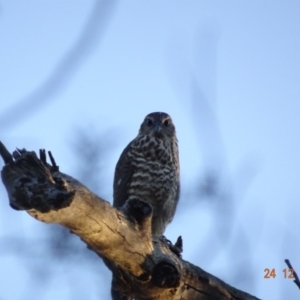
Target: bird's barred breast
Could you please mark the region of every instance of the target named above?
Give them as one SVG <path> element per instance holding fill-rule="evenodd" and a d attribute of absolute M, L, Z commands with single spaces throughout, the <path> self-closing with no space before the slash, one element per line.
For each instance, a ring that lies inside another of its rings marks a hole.
<path fill-rule="evenodd" d="M 166 141 L 164 141 L 154 138 L 145 137 L 145 138 L 137 141 L 135 145 L 133 145 L 132 151 L 129 155 L 135 170 L 133 174 L 128 193 L 130 198 L 133 197 L 137 197 L 144 201 L 148 201 L 156 206 L 161 203 L 162 205 L 169 200 L 174 198 L 177 192 L 175 188 L 178 180 L 176 177 L 176 172 L 173 159 L 172 157 L 171 144 L 166 145 Z"/>

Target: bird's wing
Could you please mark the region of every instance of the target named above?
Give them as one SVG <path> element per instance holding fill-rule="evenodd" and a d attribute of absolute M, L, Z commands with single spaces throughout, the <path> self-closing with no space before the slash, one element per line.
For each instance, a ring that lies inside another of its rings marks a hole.
<path fill-rule="evenodd" d="M 174 198 L 170 201 L 166 202 L 163 208 L 162 214 L 166 216 L 165 217 L 167 221 L 167 223 L 170 223 L 172 220 L 174 216 L 177 206 L 179 200 L 180 192 L 180 182 L 178 181 L 176 185 L 176 193 Z"/>
<path fill-rule="evenodd" d="M 171 145 L 173 162 L 175 166 L 176 180 L 177 178 L 175 186 L 176 190 L 176 191 L 171 203 L 169 202 L 165 203 L 164 212 L 167 216 L 168 222 L 171 222 L 175 213 L 179 199 L 180 195 L 180 179 L 179 168 L 180 170 L 179 163 L 179 157 L 177 141 L 176 136 L 175 138 L 175 142 Z"/>
<path fill-rule="evenodd" d="M 132 145 L 134 141 L 131 141 L 123 151 L 118 161 L 115 169 L 113 189 L 113 206 L 116 207 L 120 207 L 124 204 L 128 197 L 128 191 L 130 183 L 132 179 L 132 176 L 134 172 L 134 167 L 132 163 L 132 158 L 128 156 L 128 153 L 131 149 Z"/>

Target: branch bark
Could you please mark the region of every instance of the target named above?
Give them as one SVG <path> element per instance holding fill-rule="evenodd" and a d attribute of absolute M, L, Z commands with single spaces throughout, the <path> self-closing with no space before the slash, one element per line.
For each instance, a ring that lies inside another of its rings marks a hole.
<path fill-rule="evenodd" d="M 50 152 L 51 165 L 46 162 L 46 154 L 44 150 L 40 151 L 39 159 L 35 153 L 24 150 L 15 150 L 11 155 L 0 141 L 0 152 L 5 164 L 1 173 L 2 179 L 7 191 L 11 207 L 18 210 L 26 210 L 29 215 L 40 221 L 48 223 L 57 223 L 69 229 L 78 236 L 94 251 L 103 258 L 107 265 L 118 278 L 119 288 L 124 294 L 138 299 L 159 299 L 172 300 L 187 299 L 192 300 L 201 299 L 210 300 L 214 299 L 227 300 L 252 300 L 259 299 L 229 285 L 198 267 L 182 259 L 170 244 L 164 237 L 151 237 L 151 226 L 152 208 L 150 204 L 139 200 L 127 201 L 122 208 L 118 209 L 111 206 L 108 202 L 94 194 L 78 181 L 67 175 L 60 172 Z"/>

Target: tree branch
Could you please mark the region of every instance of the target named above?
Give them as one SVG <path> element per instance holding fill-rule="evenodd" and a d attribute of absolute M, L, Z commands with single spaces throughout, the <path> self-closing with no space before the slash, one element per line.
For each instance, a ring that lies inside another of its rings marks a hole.
<path fill-rule="evenodd" d="M 294 278 L 295 278 L 293 282 L 296 284 L 299 289 L 300 289 L 300 281 L 298 276 L 296 272 L 292 266 L 289 260 L 290 259 L 285 259 L 285 263 L 286 263 L 290 270 L 292 270 L 292 274 Z"/>
<path fill-rule="evenodd" d="M 151 228 L 152 208 L 150 204 L 137 199 L 126 202 L 122 208 L 116 209 L 107 202 L 94 194 L 78 181 L 67 175 L 60 172 L 51 153 L 49 153 L 52 165 L 46 163 L 46 155 L 44 150 L 40 150 L 40 158 L 37 157 L 36 153 L 23 150 L 14 151 L 12 155 L 8 152 L 4 145 L 0 141 L 0 154 L 3 158 L 5 163 L 1 173 L 2 179 L 8 193 L 9 201 L 12 208 L 19 210 L 25 210 L 33 217 L 40 221 L 48 223 L 57 223 L 69 229 L 78 236 L 94 251 L 103 258 L 110 269 L 118 276 L 120 290 L 126 295 L 139 299 L 163 299 L 167 300 L 184 299 L 210 299 L 253 300 L 257 298 L 230 286 L 212 275 L 182 259 L 164 237 L 151 237 Z M 182 242 L 180 238 L 174 247 L 182 248 Z"/>

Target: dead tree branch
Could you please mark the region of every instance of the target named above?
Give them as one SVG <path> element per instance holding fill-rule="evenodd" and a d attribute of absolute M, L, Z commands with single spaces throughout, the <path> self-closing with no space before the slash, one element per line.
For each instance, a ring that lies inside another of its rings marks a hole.
<path fill-rule="evenodd" d="M 292 270 L 292 274 L 294 278 L 295 278 L 293 282 L 296 284 L 299 289 L 300 289 L 300 281 L 298 275 L 292 266 L 289 260 L 290 259 L 285 259 L 285 262 L 289 268 L 289 270 Z"/>
<path fill-rule="evenodd" d="M 127 201 L 121 209 L 114 208 L 106 201 L 95 195 L 79 182 L 71 177 L 60 172 L 53 157 L 50 152 L 51 165 L 46 162 L 46 154 L 44 150 L 40 150 L 40 158 L 37 157 L 36 153 L 18 149 L 11 155 L 0 141 L 0 152 L 5 164 L 1 173 L 3 182 L 7 191 L 11 207 L 18 210 L 26 210 L 28 214 L 40 221 L 48 223 L 57 223 L 69 229 L 83 240 L 94 251 L 106 261 L 106 263 L 113 272 L 118 274 L 120 289 L 123 293 L 136 299 L 159 299 L 172 300 L 187 299 L 191 300 L 202 299 L 210 300 L 214 299 L 253 300 L 257 298 L 230 286 L 214 276 L 182 259 L 171 249 L 175 249 L 165 239 L 151 236 L 151 227 L 152 207 L 148 203 L 137 200 Z"/>

